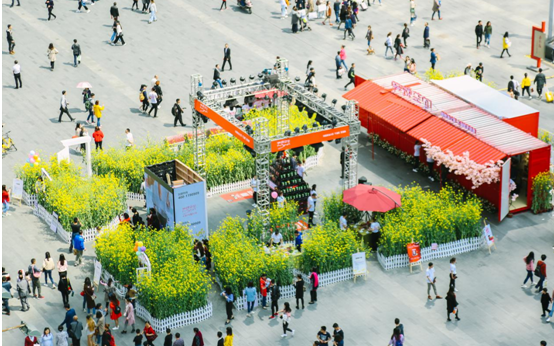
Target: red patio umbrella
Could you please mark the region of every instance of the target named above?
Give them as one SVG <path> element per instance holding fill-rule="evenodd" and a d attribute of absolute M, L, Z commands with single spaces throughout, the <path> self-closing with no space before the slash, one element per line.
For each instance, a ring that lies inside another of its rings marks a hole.
<path fill-rule="evenodd" d="M 385 212 L 401 206 L 401 196 L 397 193 L 390 190 L 384 187 L 360 184 L 352 188 L 345 190 L 343 194 L 343 202 L 353 206 L 360 211 L 364 211 Z"/>

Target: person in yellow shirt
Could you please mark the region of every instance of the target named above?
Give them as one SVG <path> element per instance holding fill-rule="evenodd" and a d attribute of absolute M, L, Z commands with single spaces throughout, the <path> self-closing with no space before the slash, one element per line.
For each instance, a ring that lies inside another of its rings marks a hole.
<path fill-rule="evenodd" d="M 525 92 L 526 90 L 527 92 L 530 100 L 532 97 L 530 93 L 531 81 L 527 74 L 528 73 L 524 73 L 524 77 L 521 83 L 522 91 L 522 97 L 524 96 Z"/>
<path fill-rule="evenodd" d="M 511 41 L 509 39 L 509 34 L 510 33 L 506 32 L 503 37 L 503 49 L 501 53 L 500 58 L 504 58 L 503 57 L 504 52 L 506 52 L 510 58 L 511 56 L 508 49 L 511 45 Z"/>
<path fill-rule="evenodd" d="M 93 110 L 94 114 L 97 118 L 97 126 L 100 127 L 100 122 L 102 115 L 102 111 L 106 108 L 102 105 L 101 107 L 99 104 L 99 100 L 96 100 L 94 107 L 93 105 Z"/>
<path fill-rule="evenodd" d="M 226 330 L 226 334 L 227 334 L 224 340 L 224 346 L 233 346 L 233 336 L 232 329 L 231 327 L 227 327 Z"/>

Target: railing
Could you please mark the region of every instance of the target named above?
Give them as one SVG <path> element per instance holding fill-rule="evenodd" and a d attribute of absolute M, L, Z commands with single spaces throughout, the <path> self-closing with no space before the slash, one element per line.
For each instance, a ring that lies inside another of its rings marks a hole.
<path fill-rule="evenodd" d="M 432 250 L 431 247 L 421 248 L 421 261 L 426 262 L 433 259 L 448 257 L 458 254 L 476 250 L 482 247 L 485 241 L 483 237 L 476 237 L 472 238 L 468 238 L 448 243 L 440 244 L 436 250 Z M 386 257 L 377 252 L 377 257 L 380 264 L 386 270 L 397 268 L 406 267 L 409 265 L 409 259 L 407 254 L 397 255 Z"/>

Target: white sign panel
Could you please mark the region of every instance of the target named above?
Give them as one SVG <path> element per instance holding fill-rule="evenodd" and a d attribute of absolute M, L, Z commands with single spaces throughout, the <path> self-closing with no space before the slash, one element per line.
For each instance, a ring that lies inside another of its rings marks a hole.
<path fill-rule="evenodd" d="M 102 264 L 98 261 L 95 260 L 94 265 L 94 272 L 93 283 L 97 286 L 98 286 L 100 281 L 102 269 Z"/>
<path fill-rule="evenodd" d="M 367 270 L 366 263 L 366 259 L 365 252 L 362 252 L 358 253 L 352 254 L 353 272 L 354 275 L 361 275 L 365 274 Z"/>
<path fill-rule="evenodd" d="M 12 190 L 11 193 L 11 197 L 14 198 L 20 199 L 22 198 L 23 190 L 23 182 L 21 179 L 17 179 L 17 178 L 13 180 Z"/>
<path fill-rule="evenodd" d="M 510 202 L 510 192 L 509 188 L 510 178 L 511 162 L 511 158 L 508 158 L 502 167 L 501 179 L 501 196 L 499 212 L 499 220 L 502 221 L 506 216 L 509 212 Z"/>

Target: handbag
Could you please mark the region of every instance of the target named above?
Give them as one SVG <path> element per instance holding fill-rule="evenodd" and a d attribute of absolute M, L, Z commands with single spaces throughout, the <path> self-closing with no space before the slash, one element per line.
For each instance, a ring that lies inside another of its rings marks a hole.
<path fill-rule="evenodd" d="M 81 296 L 85 296 L 85 292 L 83 290 L 80 294 Z"/>
<path fill-rule="evenodd" d="M 32 269 L 32 273 L 34 278 L 39 278 L 41 277 L 41 273 L 40 271 L 36 272 L 38 271 L 35 271 L 35 267 L 33 265 Z"/>

